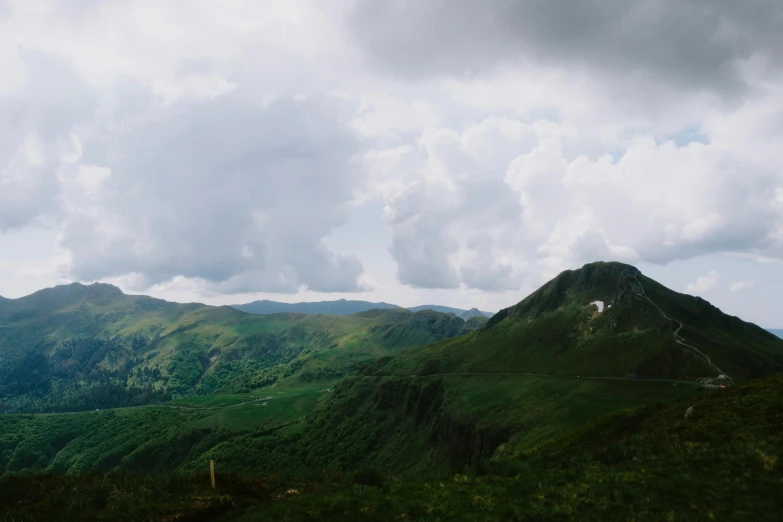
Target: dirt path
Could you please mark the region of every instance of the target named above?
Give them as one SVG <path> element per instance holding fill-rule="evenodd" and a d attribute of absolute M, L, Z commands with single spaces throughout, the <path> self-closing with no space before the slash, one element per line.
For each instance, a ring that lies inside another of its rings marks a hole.
<path fill-rule="evenodd" d="M 231 408 L 262 401 L 269 401 L 289 396 L 290 395 L 284 395 L 282 396 L 262 397 L 255 399 L 233 404 L 210 406 L 201 406 L 203 407 L 195 406 L 176 405 L 168 404 L 159 404 L 155 406 L 163 406 L 176 409 L 185 410 L 210 410 Z"/>
<path fill-rule="evenodd" d="M 647 294 L 643 286 L 637 277 L 633 276 L 641 290 L 641 296 L 646 299 L 649 303 L 653 305 L 666 320 L 676 323 L 678 326 L 674 333 L 675 342 L 693 351 L 705 359 L 709 366 L 713 368 L 719 375 L 724 375 L 731 383 L 733 379 L 714 364 L 710 357 L 694 346 L 685 343 L 685 339 L 678 334 L 684 326 L 682 322 L 672 318 L 665 313 Z"/>

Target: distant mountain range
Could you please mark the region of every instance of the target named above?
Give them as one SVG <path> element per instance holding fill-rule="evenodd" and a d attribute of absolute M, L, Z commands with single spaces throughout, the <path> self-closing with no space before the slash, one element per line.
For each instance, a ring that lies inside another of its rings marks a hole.
<path fill-rule="evenodd" d="M 382 302 L 372 302 L 340 299 L 333 301 L 286 303 L 267 300 L 258 300 L 246 304 L 230 305 L 234 308 L 249 313 L 258 314 L 293 313 L 338 315 L 342 316 L 349 315 L 373 309 L 387 309 L 402 308 L 393 304 Z"/>
<path fill-rule="evenodd" d="M 341 299 L 332 301 L 287 303 L 265 300 L 256 301 L 246 304 L 230 305 L 234 308 L 248 313 L 259 314 L 271 314 L 288 312 L 308 314 L 349 315 L 374 309 L 382 309 L 405 308 L 385 302 L 373 302 Z M 475 316 L 481 316 L 492 317 L 493 313 L 479 310 L 475 308 L 468 310 L 445 306 L 435 305 L 422 305 L 406 308 L 413 312 L 425 310 L 430 310 L 442 313 L 452 313 L 465 320 Z"/>
<path fill-rule="evenodd" d="M 783 329 L 768 329 L 768 331 L 781 338 L 783 338 Z"/>

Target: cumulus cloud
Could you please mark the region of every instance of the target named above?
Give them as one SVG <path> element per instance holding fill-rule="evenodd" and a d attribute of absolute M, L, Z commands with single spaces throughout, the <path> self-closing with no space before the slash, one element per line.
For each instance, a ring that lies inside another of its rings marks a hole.
<path fill-rule="evenodd" d="M 80 166 L 64 183 L 68 208 L 63 221 L 60 243 L 72 253 L 71 273 L 79 279 L 92 280 L 132 273 L 144 274 L 139 283 L 144 288 L 180 276 L 203 279 L 224 292 L 272 291 L 291 292 L 303 285 L 317 291 L 357 291 L 362 265 L 357 258 L 330 252 L 320 241 L 345 219 L 345 207 L 361 179 L 348 164 L 357 147 L 352 135 L 338 125 L 334 107 L 327 99 L 278 100 L 263 106 L 237 92 L 213 100 L 184 102 L 139 116 L 135 124 L 96 143 L 85 143 L 85 152 L 95 145 L 106 160 L 96 166 Z"/>
<path fill-rule="evenodd" d="M 399 265 L 401 282 L 415 286 L 453 288 L 460 285 L 487 290 L 518 288 L 532 264 L 547 278 L 564 269 L 601 259 L 664 264 L 705 254 L 723 252 L 775 253 L 780 247 L 780 174 L 769 165 L 737 157 L 730 149 L 693 142 L 684 146 L 643 137 L 635 138 L 619 157 L 566 154 L 567 144 L 580 136 L 567 127 L 542 120 L 531 124 L 497 116 L 459 132 L 442 128 L 423 133 L 416 148 L 398 149 L 385 155 L 376 152 L 368 157 L 387 206 L 387 221 L 394 231 L 393 254 Z"/>
<path fill-rule="evenodd" d="M 285 81 L 262 81 L 283 69 L 290 72 L 319 57 L 309 38 L 278 39 L 271 48 L 262 29 L 266 23 L 297 24 L 323 37 L 330 27 L 317 24 L 319 10 L 299 4 L 272 10 L 262 22 L 251 22 L 233 6 L 216 12 L 205 2 L 194 6 L 189 25 L 174 11 L 157 3 L 93 3 L 89 9 L 69 10 L 66 4 L 33 3 L 15 4 L 0 33 L 14 40 L 14 53 L 0 58 L 21 66 L 21 84 L 0 100 L 0 231 L 34 225 L 59 229 L 59 275 L 80 280 L 117 280 L 138 291 L 184 276 L 205 292 L 229 293 L 259 291 L 295 292 L 302 288 L 325 292 L 361 290 L 362 261 L 327 248 L 321 240 L 346 220 L 346 209 L 363 181 L 351 162 L 359 147 L 355 131 L 347 122 L 356 104 L 328 94 L 301 94 L 290 76 L 280 75 Z M 156 49 L 145 39 L 147 22 L 154 19 L 173 30 L 155 33 Z M 233 60 L 246 60 L 249 46 L 264 63 L 236 69 Z M 209 20 L 203 29 L 214 37 L 217 46 L 206 48 L 199 20 Z M 103 32 L 111 25 L 123 45 Z M 313 68 L 316 76 L 326 69 Z"/>
<path fill-rule="evenodd" d="M 733 293 L 749 290 L 752 290 L 756 288 L 756 282 L 748 280 L 750 281 L 739 281 L 734 283 L 730 285 L 729 290 Z"/>
<path fill-rule="evenodd" d="M 686 291 L 690 293 L 694 293 L 698 294 L 707 292 L 716 288 L 719 286 L 719 275 L 716 270 L 711 270 L 708 275 L 700 277 L 695 281 L 687 285 Z"/>
<path fill-rule="evenodd" d="M 95 95 L 71 68 L 48 55 L 25 50 L 21 55 L 27 74 L 22 87 L 12 95 L 0 96 L 0 163 L 0 231 L 14 229 L 58 217 L 60 210 L 59 191 L 57 172 L 61 165 L 72 163 L 79 157 L 79 144 L 74 132 L 77 127 L 90 119 L 96 107 Z"/>
<path fill-rule="evenodd" d="M 532 237 L 527 233 L 520 234 L 518 199 L 504 184 L 503 175 L 516 150 L 536 142 L 539 135 L 559 131 L 557 127 L 546 123 L 530 125 L 502 118 L 490 118 L 461 132 L 446 128 L 431 128 L 423 132 L 416 146 L 381 153 L 374 151 L 365 155 L 365 167 L 371 174 L 371 182 L 378 196 L 384 200 L 386 221 L 393 231 L 391 252 L 399 267 L 399 278 L 402 283 L 425 288 L 456 288 L 462 286 L 494 291 L 519 288 L 527 272 L 524 256 L 529 249 L 524 246 Z"/>
<path fill-rule="evenodd" d="M 399 282 L 413 287 L 507 291 L 533 287 L 561 270 L 599 259 L 664 263 L 724 252 L 760 259 L 783 259 L 783 73 L 780 60 L 779 3 L 603 1 L 587 3 L 519 1 L 348 2 L 192 1 L 185 14 L 176 4 L 150 1 L 68 2 L 12 2 L 0 15 L 0 231 L 43 225 L 58 231 L 60 275 L 85 280 L 108 279 L 138 290 L 150 288 L 213 294 L 258 291 L 355 291 L 380 274 L 366 274 L 362 259 L 327 248 L 325 239 L 347 221 L 350 208 L 380 199 Z"/>

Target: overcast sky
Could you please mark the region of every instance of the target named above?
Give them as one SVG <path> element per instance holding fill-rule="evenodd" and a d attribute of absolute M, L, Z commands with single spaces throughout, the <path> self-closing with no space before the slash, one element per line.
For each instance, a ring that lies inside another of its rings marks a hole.
<path fill-rule="evenodd" d="M 768 327 L 783 327 L 783 12 L 780 0 L 357 0 L 317 1 L 0 0 L 0 296 L 17 297 L 66 281 L 108 281 L 127 291 L 174 300 L 226 304 L 265 298 L 291 302 L 340 298 L 382 300 L 406 306 L 428 303 L 496 310 L 512 305 L 560 271 L 600 259 L 628 262 L 675 290 L 701 295 L 727 312 Z"/>

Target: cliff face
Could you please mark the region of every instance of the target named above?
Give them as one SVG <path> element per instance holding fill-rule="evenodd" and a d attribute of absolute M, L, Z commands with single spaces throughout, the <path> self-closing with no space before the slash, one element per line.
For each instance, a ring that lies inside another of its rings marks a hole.
<path fill-rule="evenodd" d="M 494 450 L 512 435 L 510 428 L 483 423 L 479 425 L 476 419 L 460 406 L 457 395 L 449 392 L 441 379 L 355 377 L 344 380 L 337 388 L 328 410 L 313 420 L 312 442 L 305 438 L 304 443 L 319 448 L 313 452 L 313 464 L 346 469 L 354 469 L 367 465 L 396 470 L 433 470 L 456 471 L 475 464 L 491 455 Z"/>

